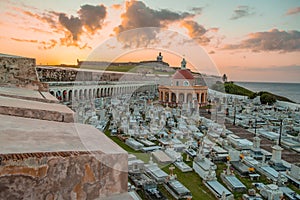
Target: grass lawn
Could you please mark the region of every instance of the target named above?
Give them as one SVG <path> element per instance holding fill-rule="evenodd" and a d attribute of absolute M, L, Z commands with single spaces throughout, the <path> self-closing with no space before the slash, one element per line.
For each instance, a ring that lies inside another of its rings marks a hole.
<path fill-rule="evenodd" d="M 176 166 L 174 172 L 176 175 L 177 173 L 177 179 L 186 187 L 191 191 L 194 200 L 202 199 L 207 200 L 215 200 L 215 198 L 211 193 L 207 187 L 202 183 L 202 180 L 194 171 L 190 172 L 181 172 Z M 169 174 L 169 166 L 167 166 L 162 169 L 162 170 Z"/>
<path fill-rule="evenodd" d="M 212 193 L 209 190 L 203 183 L 201 178 L 194 171 L 190 172 L 181 172 L 176 166 L 174 172 L 177 176 L 177 179 L 186 187 L 191 191 L 194 200 L 202 199 L 207 200 L 212 200 L 216 199 Z M 140 151 L 136 151 L 128 146 L 116 136 L 110 136 L 110 132 L 107 128 L 104 132 L 105 134 L 122 148 L 130 154 L 134 154 L 137 158 L 142 160 L 146 163 L 148 163 L 150 158 L 150 154 L 144 153 Z M 253 188 L 252 183 L 257 182 L 261 182 L 265 184 L 269 184 L 271 183 L 266 177 L 262 175 L 258 181 L 252 181 L 248 178 L 239 176 L 240 175 L 236 174 L 237 178 L 248 188 Z M 218 163 L 216 172 L 218 181 L 226 187 L 221 180 L 220 175 L 226 167 L 225 163 Z M 163 194 L 170 200 L 175 200 L 166 190 L 163 185 L 158 185 L 158 187 Z M 238 193 L 233 193 L 236 200 L 242 200 L 242 193 Z M 192 159 L 190 158 L 191 161 L 186 162 L 186 154 L 183 154 L 183 160 L 192 168 Z M 170 165 L 166 166 L 162 166 L 162 170 L 169 174 L 169 169 Z M 300 190 L 292 185 L 287 185 L 297 192 Z"/>
<path fill-rule="evenodd" d="M 175 174 L 177 174 L 178 180 L 190 190 L 193 196 L 193 199 L 197 199 L 214 200 L 215 198 L 211 193 L 205 186 L 199 176 L 194 172 L 186 172 L 184 173 L 180 171 L 177 167 L 174 171 Z M 116 136 L 112 136 L 111 137 L 110 132 L 107 128 L 104 132 L 105 134 L 122 148 L 129 153 L 131 153 L 135 155 L 146 163 L 149 161 L 150 155 L 142 152 L 133 150 L 133 149 L 128 146 Z M 158 187 L 162 192 L 168 199 L 172 200 L 174 199 L 167 191 L 163 186 L 164 185 L 159 185 L 159 187 Z M 163 170 L 167 173 L 169 173 L 169 165 L 161 169 Z M 192 166 L 192 161 L 186 163 L 191 166 Z"/>

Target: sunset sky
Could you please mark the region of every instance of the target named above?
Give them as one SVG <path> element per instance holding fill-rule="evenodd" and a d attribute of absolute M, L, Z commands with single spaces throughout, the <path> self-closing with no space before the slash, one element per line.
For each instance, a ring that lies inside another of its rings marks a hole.
<path fill-rule="evenodd" d="M 11 0 L 0 0 L 0 53 L 17 55 L 36 58 L 37 64 L 76 64 L 76 60 L 130 61 L 153 60 L 159 51 L 163 52 L 164 60 L 174 66 L 179 66 L 182 56 L 186 58 L 191 69 L 206 73 L 217 74 L 222 74 L 226 73 L 230 80 L 237 81 L 290 82 L 300 82 L 300 0 L 229 0 L 225 1 L 209 0 L 204 1 L 196 0 L 165 0 L 125 1 L 109 0 L 105 1 L 87 0 L 29 0 L 25 1 Z"/>

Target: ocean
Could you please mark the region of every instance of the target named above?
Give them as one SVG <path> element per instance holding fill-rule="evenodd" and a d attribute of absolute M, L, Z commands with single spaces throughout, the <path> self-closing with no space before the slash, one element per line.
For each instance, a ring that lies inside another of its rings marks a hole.
<path fill-rule="evenodd" d="M 297 103 L 300 103 L 300 83 L 280 83 L 260 82 L 235 82 L 236 84 L 246 88 L 252 91 L 256 92 L 263 91 L 267 91 L 272 93 L 275 94 L 286 97 L 293 101 Z"/>

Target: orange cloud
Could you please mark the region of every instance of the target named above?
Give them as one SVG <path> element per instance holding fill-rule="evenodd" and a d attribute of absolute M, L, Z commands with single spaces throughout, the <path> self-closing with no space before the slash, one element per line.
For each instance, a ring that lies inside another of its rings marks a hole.
<path fill-rule="evenodd" d="M 113 4 L 111 7 L 116 10 L 120 10 L 122 7 L 122 5 L 120 4 Z"/>
<path fill-rule="evenodd" d="M 188 31 L 189 36 L 193 39 L 198 43 L 202 45 L 207 45 L 210 41 L 210 39 L 209 38 L 205 36 L 205 34 L 207 31 L 203 26 L 194 21 L 191 20 L 181 21 L 181 25 L 187 29 Z"/>
<path fill-rule="evenodd" d="M 294 15 L 300 13 L 300 7 L 297 7 L 289 9 L 286 13 L 286 15 Z"/>
<path fill-rule="evenodd" d="M 34 43 L 38 43 L 38 40 L 32 40 L 24 39 L 14 38 L 10 38 L 13 40 L 19 42 L 25 42 Z"/>
<path fill-rule="evenodd" d="M 43 41 L 40 42 L 41 46 L 39 46 L 39 49 L 43 49 L 46 50 L 54 48 L 57 44 L 58 42 L 56 40 L 52 39 L 51 40 L 47 41 L 49 42 Z"/>
<path fill-rule="evenodd" d="M 24 39 L 14 38 L 10 38 L 10 39 L 18 42 L 22 42 L 33 43 L 39 44 L 39 49 L 46 50 L 54 48 L 57 44 L 58 42 L 56 40 L 52 39 L 48 41 L 41 41 L 29 39 Z"/>
<path fill-rule="evenodd" d="M 80 48 L 91 48 L 86 44 L 81 44 L 80 39 L 81 35 L 85 34 L 88 35 L 90 34 L 93 35 L 98 31 L 102 29 L 103 24 L 107 14 L 106 7 L 103 5 L 97 5 L 95 6 L 86 4 L 86 5 L 81 6 L 77 12 L 79 17 L 73 16 L 67 16 L 67 14 L 54 11 L 50 11 L 42 13 L 36 13 L 16 7 L 14 9 L 19 12 L 29 17 L 36 19 L 45 24 L 49 25 L 52 30 L 52 32 L 65 35 L 57 41 L 53 39 L 46 41 L 40 42 L 40 49 L 50 49 L 58 44 L 65 46 L 74 46 Z M 32 30 L 42 32 L 43 30 L 33 27 Z"/>
<path fill-rule="evenodd" d="M 300 32 L 296 30 L 288 31 L 281 31 L 277 29 L 273 29 L 265 32 L 261 32 L 249 33 L 248 38 L 242 41 L 238 44 L 233 44 L 225 45 L 224 49 L 250 49 L 254 52 L 267 51 L 274 51 L 287 52 L 300 51 Z"/>
<path fill-rule="evenodd" d="M 183 13 L 175 12 L 165 9 L 159 10 L 155 10 L 151 8 L 146 6 L 143 2 L 139 1 L 131 1 L 126 3 L 126 11 L 121 15 L 122 21 L 120 25 L 114 28 L 114 31 L 117 35 L 118 40 L 124 44 L 124 46 L 144 47 L 153 42 L 155 42 L 156 36 L 159 30 L 157 29 L 147 29 L 148 27 L 152 27 L 163 28 L 167 27 L 170 23 L 177 22 L 188 17 L 191 17 L 195 15 L 185 12 Z M 138 29 L 131 34 L 128 32 L 119 37 L 118 35 L 125 31 L 132 30 L 134 29 Z"/>

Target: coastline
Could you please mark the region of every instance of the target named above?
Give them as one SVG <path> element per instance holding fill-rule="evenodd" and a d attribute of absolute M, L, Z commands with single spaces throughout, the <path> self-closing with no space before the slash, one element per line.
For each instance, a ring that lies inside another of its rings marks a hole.
<path fill-rule="evenodd" d="M 281 96 L 289 99 L 295 103 L 298 104 L 300 104 L 300 93 L 299 89 L 300 87 L 300 83 L 291 83 L 271 82 L 245 82 L 240 81 L 236 82 L 233 82 L 239 86 L 243 87 L 250 90 L 254 92 L 258 92 L 265 91 L 269 92 L 275 95 Z"/>

